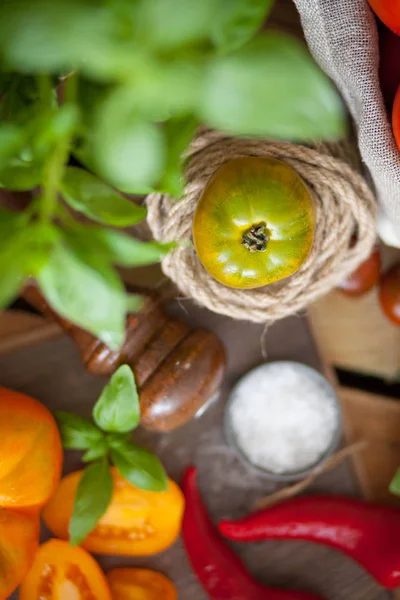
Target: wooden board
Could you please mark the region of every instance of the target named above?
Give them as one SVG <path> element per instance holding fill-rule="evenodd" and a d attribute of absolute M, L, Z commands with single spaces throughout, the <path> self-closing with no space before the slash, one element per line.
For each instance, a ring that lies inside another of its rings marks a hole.
<path fill-rule="evenodd" d="M 389 379 L 397 377 L 400 371 L 400 328 L 393 325 L 385 318 L 378 303 L 377 290 L 373 290 L 364 297 L 357 299 L 349 298 L 337 291 L 333 291 L 313 305 L 309 310 L 310 317 L 318 344 L 323 350 L 325 357 L 331 364 L 345 369 L 358 371 Z"/>
<path fill-rule="evenodd" d="M 365 439 L 368 443 L 366 450 L 354 456 L 353 460 L 356 468 L 359 481 L 365 497 L 370 500 L 387 503 L 400 506 L 400 500 L 389 492 L 389 484 L 400 463 L 400 404 L 398 400 L 384 397 L 353 389 L 341 388 L 340 394 L 346 417 L 347 435 L 350 441 Z"/>
<path fill-rule="evenodd" d="M 32 345 L 39 342 L 55 338 L 63 334 L 59 326 L 50 320 L 45 319 L 40 316 L 19 310 L 0 312 L 0 354 L 12 351 L 14 349 Z"/>
<path fill-rule="evenodd" d="M 326 360 L 336 366 L 375 375 L 383 378 L 394 379 L 400 374 L 400 328 L 389 322 L 383 314 L 379 304 L 378 292 L 376 288 L 365 296 L 358 298 L 351 298 L 344 296 L 341 292 L 334 290 L 311 306 L 308 311 L 309 316 L 316 340 L 323 353 Z M 400 259 L 400 250 L 382 246 L 383 271 Z"/>

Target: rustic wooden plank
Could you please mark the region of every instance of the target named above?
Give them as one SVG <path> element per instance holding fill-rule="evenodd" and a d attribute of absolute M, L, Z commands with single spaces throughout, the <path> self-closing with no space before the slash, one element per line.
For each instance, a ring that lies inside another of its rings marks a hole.
<path fill-rule="evenodd" d="M 370 500 L 387 503 L 400 506 L 400 499 L 390 493 L 388 487 L 393 476 L 400 464 L 400 402 L 395 399 L 368 393 L 364 391 L 346 388 L 340 388 L 340 395 L 345 413 L 348 430 L 347 434 L 350 441 L 355 441 L 361 439 L 367 440 L 368 446 L 364 452 L 354 455 L 353 459 L 359 481 L 365 497 Z"/>
<path fill-rule="evenodd" d="M 326 359 L 336 366 L 346 369 L 368 373 L 390 379 L 396 377 L 400 370 L 400 328 L 390 323 L 383 314 L 380 308 L 377 297 L 377 289 L 360 298 L 349 298 L 337 291 L 333 291 L 310 307 L 308 311 L 318 345 L 323 349 Z"/>
<path fill-rule="evenodd" d="M 63 334 L 59 326 L 52 321 L 30 313 L 19 310 L 11 310 L 0 313 L 0 354 L 9 352 L 15 349 L 36 344 L 46 340 L 52 339 Z"/>
<path fill-rule="evenodd" d="M 308 314 L 316 341 L 321 349 L 327 362 L 342 368 L 371 374 L 384 378 L 392 379 L 397 377 L 400 371 L 400 328 L 389 322 L 382 312 L 379 302 L 378 289 L 374 288 L 370 293 L 358 298 L 350 298 L 344 295 L 340 291 L 334 290 L 308 308 Z M 400 250 L 386 247 L 382 245 L 381 250 L 383 266 L 383 271 L 400 259 Z"/>

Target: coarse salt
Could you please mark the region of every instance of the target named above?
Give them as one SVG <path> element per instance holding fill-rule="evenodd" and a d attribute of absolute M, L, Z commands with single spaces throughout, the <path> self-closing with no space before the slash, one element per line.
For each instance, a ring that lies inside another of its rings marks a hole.
<path fill-rule="evenodd" d="M 238 447 L 251 463 L 275 474 L 296 473 L 315 465 L 331 445 L 339 424 L 339 412 L 333 391 L 320 375 L 298 363 L 284 362 L 277 362 L 263 365 L 253 370 L 240 381 L 232 392 L 229 415 L 231 429 Z"/>

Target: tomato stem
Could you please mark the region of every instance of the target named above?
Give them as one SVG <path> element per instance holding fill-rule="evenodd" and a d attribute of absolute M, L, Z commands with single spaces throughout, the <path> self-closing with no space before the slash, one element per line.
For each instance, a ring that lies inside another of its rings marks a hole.
<path fill-rule="evenodd" d="M 257 224 L 252 225 L 249 229 L 244 232 L 242 238 L 242 244 L 251 252 L 266 252 L 268 242 L 270 238 L 268 234 L 269 233 L 265 223 L 262 222 Z"/>

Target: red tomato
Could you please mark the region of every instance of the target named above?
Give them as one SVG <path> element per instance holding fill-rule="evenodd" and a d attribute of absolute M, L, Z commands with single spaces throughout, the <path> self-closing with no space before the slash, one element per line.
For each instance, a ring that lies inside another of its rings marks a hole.
<path fill-rule="evenodd" d="M 395 324 L 400 326 L 400 263 L 397 263 L 381 278 L 379 296 L 382 309 L 387 318 Z"/>
<path fill-rule="evenodd" d="M 387 108 L 391 110 L 396 92 L 400 82 L 400 37 L 395 34 L 383 24 L 378 21 L 379 45 L 379 54 L 380 58 L 379 67 L 380 84 L 383 97 Z"/>
<path fill-rule="evenodd" d="M 398 147 L 400 150 L 400 85 L 397 90 L 396 95 L 394 101 L 392 113 L 392 123 L 393 133 Z"/>
<path fill-rule="evenodd" d="M 372 9 L 381 21 L 395 33 L 400 36 L 400 0 L 368 0 L 369 3 Z"/>
<path fill-rule="evenodd" d="M 338 285 L 338 288 L 345 294 L 349 296 L 360 296 L 371 290 L 379 281 L 381 265 L 381 259 L 379 249 L 375 248 L 369 257 L 350 275 Z"/>

